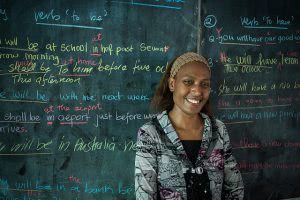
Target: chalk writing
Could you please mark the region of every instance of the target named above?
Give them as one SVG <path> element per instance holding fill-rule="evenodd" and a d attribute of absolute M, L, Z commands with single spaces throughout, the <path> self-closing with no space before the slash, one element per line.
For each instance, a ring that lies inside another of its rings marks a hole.
<path fill-rule="evenodd" d="M 52 139 L 47 140 L 33 137 L 27 137 L 21 142 L 12 142 L 7 144 L 1 141 L 0 144 L 0 156 L 10 155 L 13 156 L 23 155 L 21 156 L 30 155 L 39 155 L 39 153 L 43 153 L 40 155 L 51 155 L 55 152 L 62 152 L 71 151 L 79 153 L 104 152 L 112 152 L 119 151 L 124 153 L 136 151 L 136 140 L 124 139 L 116 141 L 115 137 L 99 137 L 95 136 L 90 139 L 79 137 L 75 141 L 67 139 L 64 135 L 56 141 Z"/>
<path fill-rule="evenodd" d="M 34 12 L 34 19 L 37 25 L 53 26 L 62 27 L 84 28 L 85 29 L 102 29 L 101 27 L 91 26 L 81 25 L 77 25 L 76 22 L 78 22 L 86 20 L 86 19 L 90 21 L 90 22 L 97 23 L 101 22 L 108 16 L 108 12 L 104 9 L 101 14 L 95 12 L 91 12 L 88 16 L 86 14 L 83 18 L 76 10 L 69 9 L 65 9 L 64 13 L 54 9 L 50 9 L 52 10 L 38 11 Z M 65 24 L 68 23 L 70 24 Z"/>
<path fill-rule="evenodd" d="M 6 9 L 2 9 L 1 7 L 0 12 L 0 21 L 7 21 L 8 19 L 6 11 Z"/>
<path fill-rule="evenodd" d="M 296 111 L 248 111 L 234 110 L 232 111 L 226 112 L 226 114 L 222 114 L 218 116 L 218 118 L 224 121 L 241 120 L 259 120 L 263 119 L 265 120 L 276 119 L 280 121 L 291 120 L 291 119 L 300 120 L 300 112 Z"/>
<path fill-rule="evenodd" d="M 6 177 L 0 178 L 1 191 L 3 195 L 0 199 L 14 198 L 15 199 L 49 199 L 49 193 L 52 199 L 62 199 L 62 194 L 69 194 L 70 199 L 78 200 L 81 199 L 92 198 L 92 196 L 103 194 L 116 194 L 126 196 L 134 194 L 134 185 L 127 185 L 121 182 L 115 181 L 113 182 L 109 181 L 105 182 L 103 181 L 91 182 L 79 177 L 75 177 L 73 174 L 68 177 L 69 182 L 61 181 L 51 184 L 46 184 L 41 180 L 30 179 L 26 179 L 18 181 L 9 181 Z M 20 192 L 19 195 L 12 197 L 10 194 L 9 198 L 7 195 L 9 190 L 15 190 Z M 73 195 L 77 193 L 74 197 Z"/>

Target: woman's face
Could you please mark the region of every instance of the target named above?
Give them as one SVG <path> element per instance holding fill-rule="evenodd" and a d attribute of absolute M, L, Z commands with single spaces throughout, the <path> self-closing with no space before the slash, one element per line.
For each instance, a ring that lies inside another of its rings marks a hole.
<path fill-rule="evenodd" d="M 208 100 L 210 92 L 210 72 L 208 68 L 204 63 L 196 62 L 190 62 L 181 67 L 174 78 L 169 78 L 169 88 L 173 93 L 174 106 L 172 110 L 179 114 L 196 115 L 200 112 Z"/>

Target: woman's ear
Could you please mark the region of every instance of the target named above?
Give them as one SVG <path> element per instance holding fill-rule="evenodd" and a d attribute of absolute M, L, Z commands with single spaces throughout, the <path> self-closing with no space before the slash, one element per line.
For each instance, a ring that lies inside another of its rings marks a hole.
<path fill-rule="evenodd" d="M 173 92 L 175 87 L 175 79 L 170 77 L 168 81 L 169 83 L 169 88 L 171 92 Z"/>

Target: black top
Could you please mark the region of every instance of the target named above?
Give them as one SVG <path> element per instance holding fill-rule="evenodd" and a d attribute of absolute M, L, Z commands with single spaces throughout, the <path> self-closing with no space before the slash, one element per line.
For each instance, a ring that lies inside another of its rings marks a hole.
<path fill-rule="evenodd" d="M 187 199 L 190 200 L 200 200 L 198 199 L 205 200 L 211 200 L 211 195 L 209 186 L 210 182 L 206 170 L 203 174 L 192 173 L 188 170 L 184 175 L 185 177 L 187 193 Z M 196 162 L 202 141 L 200 140 L 183 140 L 181 141 L 182 143 L 184 148 L 187 155 L 187 156 L 194 166 Z"/>
<path fill-rule="evenodd" d="M 201 144 L 201 140 L 181 140 L 182 143 L 185 151 L 187 155 L 187 156 L 192 163 L 194 165 L 195 165 L 198 155 L 198 153 L 200 149 Z"/>

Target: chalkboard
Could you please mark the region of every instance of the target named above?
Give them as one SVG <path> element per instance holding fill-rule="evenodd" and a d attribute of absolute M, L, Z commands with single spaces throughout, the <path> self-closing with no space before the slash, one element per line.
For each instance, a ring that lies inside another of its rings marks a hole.
<path fill-rule="evenodd" d="M 187 51 L 197 51 L 198 42 L 198 2 L 179 0 L 174 1 L 128 0 L 101 1 L 97 0 L 86 1 L 74 0 L 9 1 L 4 0 L 0 2 L 0 129 L 0 199 L 53 199 L 57 200 L 102 199 L 134 199 L 134 161 L 137 129 L 157 113 L 149 113 L 149 104 L 156 85 L 170 59 Z"/>
<path fill-rule="evenodd" d="M 245 199 L 286 199 L 300 197 L 300 91 L 300 65 L 299 61 L 300 45 L 300 16 L 299 11 L 300 1 L 240 1 L 236 0 L 222 1 L 210 1 L 201 2 L 201 51 L 209 60 L 212 67 L 213 79 L 213 86 L 212 99 L 216 116 L 227 124 L 233 149 L 233 153 L 237 159 L 243 178 L 245 186 Z"/>
<path fill-rule="evenodd" d="M 284 199 L 300 197 L 300 163 L 299 106 L 300 102 L 299 57 L 300 29 L 299 2 L 295 1 L 197 1 L 169 0 L 153 1 L 147 0 L 83 1 L 9 1 L 1 0 L 0 6 L 0 199 L 134 199 L 134 159 L 137 128 L 156 114 L 149 111 L 149 104 L 156 85 L 170 59 L 186 51 L 199 51 L 209 59 L 213 75 L 211 98 L 215 115 L 227 124 L 234 154 L 237 159 L 245 185 L 245 199 Z"/>

